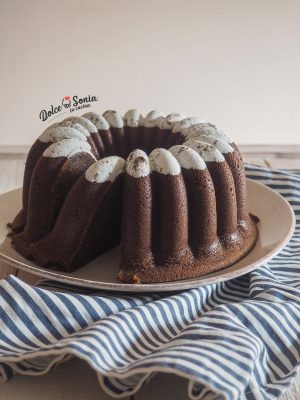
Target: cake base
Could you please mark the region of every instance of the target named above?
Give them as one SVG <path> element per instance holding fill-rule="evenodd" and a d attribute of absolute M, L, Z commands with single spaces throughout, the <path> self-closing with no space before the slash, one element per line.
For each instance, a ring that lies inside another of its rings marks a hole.
<path fill-rule="evenodd" d="M 187 264 L 176 265 L 148 266 L 145 268 L 131 268 L 121 269 L 117 278 L 126 283 L 160 283 L 195 278 L 200 277 L 225 268 L 237 262 L 247 255 L 254 247 L 258 238 L 257 217 L 251 215 L 246 231 L 242 225 L 238 227 L 240 240 L 235 243 L 222 245 L 218 250 L 209 255 L 205 254 L 202 258 L 200 257 Z"/>

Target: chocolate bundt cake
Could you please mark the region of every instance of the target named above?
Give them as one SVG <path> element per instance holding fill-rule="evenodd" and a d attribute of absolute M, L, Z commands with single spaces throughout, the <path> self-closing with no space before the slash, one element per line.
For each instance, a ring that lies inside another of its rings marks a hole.
<path fill-rule="evenodd" d="M 258 234 L 255 218 L 248 214 L 245 173 L 241 156 L 237 147 L 228 137 L 211 124 L 175 113 L 165 116 L 158 111 L 151 111 L 145 118 L 136 110 L 129 110 L 123 117 L 115 111 L 106 111 L 102 116 L 91 112 L 79 117 L 70 117 L 59 123 L 55 123 L 43 132 L 30 149 L 26 162 L 22 198 L 22 209 L 10 225 L 13 246 L 24 256 L 45 267 L 71 271 L 81 266 L 104 252 L 121 243 L 121 254 L 119 278 L 125 282 L 162 282 L 197 277 L 233 264 L 249 252 L 255 244 Z"/>

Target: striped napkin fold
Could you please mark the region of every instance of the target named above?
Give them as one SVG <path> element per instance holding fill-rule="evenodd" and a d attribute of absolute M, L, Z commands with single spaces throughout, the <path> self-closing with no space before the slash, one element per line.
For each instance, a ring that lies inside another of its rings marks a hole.
<path fill-rule="evenodd" d="M 269 263 L 242 277 L 229 281 L 175 293 L 133 294 L 72 290 L 57 283 L 45 281 L 38 287 L 31 287 L 13 276 L 0 281 L 0 375 L 4 382 L 17 373 L 34 375 L 43 373 L 71 356 L 77 356 L 85 360 L 97 373 L 102 387 L 110 396 L 117 397 L 133 394 L 155 372 L 165 372 L 177 374 L 189 380 L 188 390 L 191 399 L 218 400 L 268 399 L 279 398 L 295 377 L 300 358 L 300 178 L 297 171 L 288 172 L 248 166 L 247 176 L 261 182 L 280 192 L 293 206 L 297 219 L 296 230 L 293 237 L 283 251 Z"/>

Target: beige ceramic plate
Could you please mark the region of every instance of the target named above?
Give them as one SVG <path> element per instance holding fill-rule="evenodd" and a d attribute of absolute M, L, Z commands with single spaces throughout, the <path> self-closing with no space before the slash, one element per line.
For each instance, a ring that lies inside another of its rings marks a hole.
<path fill-rule="evenodd" d="M 11 191 L 0 196 L 0 258 L 15 267 L 43 277 L 78 286 L 109 290 L 135 292 L 166 291 L 186 289 L 227 280 L 240 276 L 258 267 L 276 255 L 287 243 L 293 234 L 295 226 L 295 216 L 288 202 L 280 195 L 264 185 L 248 179 L 247 183 L 248 189 L 248 202 L 250 211 L 260 219 L 259 227 L 259 239 L 254 249 L 245 257 L 235 264 L 220 271 L 203 276 L 199 278 L 174 282 L 136 285 L 132 284 L 124 284 L 116 279 L 119 261 L 119 248 L 115 248 L 94 260 L 77 271 L 71 273 L 55 272 L 39 267 L 21 256 L 10 246 L 10 239 L 6 238 L 7 231 L 6 224 L 13 219 L 20 208 L 21 196 L 21 189 Z"/>

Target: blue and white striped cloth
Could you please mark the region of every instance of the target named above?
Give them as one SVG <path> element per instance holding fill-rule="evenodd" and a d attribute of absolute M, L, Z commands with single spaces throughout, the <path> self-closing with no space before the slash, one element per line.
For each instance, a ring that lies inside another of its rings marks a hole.
<path fill-rule="evenodd" d="M 296 172 L 287 172 L 248 166 L 247 175 L 282 193 L 294 208 L 297 219 L 296 233 L 283 251 L 269 263 L 242 277 L 229 281 L 178 293 L 134 294 L 82 291 L 65 292 L 60 284 L 46 283 L 39 287 L 32 287 L 12 276 L 0 282 L 0 374 L 5 381 L 15 373 L 35 375 L 44 372 L 73 355 L 86 360 L 98 374 L 100 383 L 106 392 L 115 397 L 133 394 L 149 376 L 158 371 L 176 374 L 189 379 L 189 396 L 194 399 L 277 399 L 291 383 L 300 360 L 300 175 Z"/>

